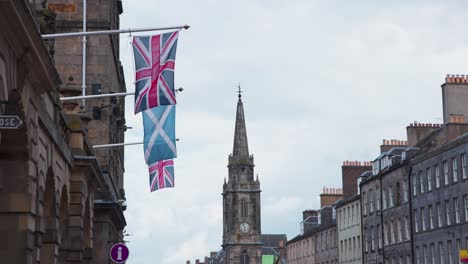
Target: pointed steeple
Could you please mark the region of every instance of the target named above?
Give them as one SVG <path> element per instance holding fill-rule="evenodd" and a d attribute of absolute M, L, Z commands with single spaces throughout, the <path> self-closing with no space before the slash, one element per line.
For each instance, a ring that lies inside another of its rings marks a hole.
<path fill-rule="evenodd" d="M 236 118 L 235 129 L 234 140 L 233 151 L 232 156 L 238 158 L 248 158 L 249 154 L 247 136 L 245 121 L 243 105 L 241 98 L 241 94 L 242 92 L 239 84 L 237 109 Z"/>

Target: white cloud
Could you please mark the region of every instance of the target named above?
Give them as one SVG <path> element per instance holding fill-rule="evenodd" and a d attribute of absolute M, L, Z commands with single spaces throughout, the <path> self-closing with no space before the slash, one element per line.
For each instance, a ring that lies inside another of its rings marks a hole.
<path fill-rule="evenodd" d="M 292 0 L 253 1 L 177 0 L 170 1 L 134 0 L 125 2 L 121 24 L 122 28 L 174 25 L 188 23 L 192 26 L 190 30 L 181 32 L 176 65 L 176 85 L 186 88 L 178 97 L 177 119 L 178 157 L 176 161 L 176 188 L 149 193 L 148 178 L 141 146 L 127 147 L 125 185 L 128 202 L 127 231 L 134 234 L 130 244 L 132 263 L 184 263 L 186 259 L 200 258 L 220 248 L 222 232 L 222 183 L 227 174 L 227 156 L 232 151 L 237 83 L 242 82 L 250 151 L 255 156 L 256 170 L 259 174 L 262 191 L 262 231 L 269 233 L 287 233 L 289 238 L 297 234 L 302 210 L 318 208 L 318 195 L 322 186 L 339 187 L 341 183 L 341 162 L 348 159 L 370 160 L 376 157 L 382 138 L 404 138 L 406 125 L 414 120 L 433 122 L 442 115 L 440 86 L 446 73 L 461 73 L 468 68 L 465 26 L 468 21 L 468 4 L 461 1 L 362 1 L 350 3 L 337 0 L 324 1 Z M 134 116 L 132 99 L 127 99 L 127 123 L 135 128 L 127 131 L 126 142 L 142 141 L 141 115 Z M 127 37 L 123 36 L 121 47 L 122 59 L 125 70 L 128 90 L 133 91 L 133 66 Z"/>

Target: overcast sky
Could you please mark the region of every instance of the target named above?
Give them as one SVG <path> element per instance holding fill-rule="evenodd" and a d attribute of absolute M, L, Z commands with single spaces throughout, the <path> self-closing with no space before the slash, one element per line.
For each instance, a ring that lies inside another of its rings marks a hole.
<path fill-rule="evenodd" d="M 178 97 L 177 116 L 178 157 L 175 161 L 175 188 L 149 193 L 148 175 L 141 145 L 126 147 L 125 184 L 128 207 L 126 213 L 128 237 L 131 264 L 179 264 L 189 260 L 202 259 L 212 251 L 218 251 L 222 242 L 222 183 L 227 174 L 227 157 L 232 152 L 237 84 L 241 82 L 247 126 L 249 149 L 255 157 L 255 173 L 259 174 L 262 192 L 262 233 L 285 233 L 291 240 L 298 232 L 303 210 L 319 208 L 318 196 L 323 186 L 341 188 L 341 165 L 344 160 L 373 160 L 383 139 L 406 139 L 406 126 L 412 121 L 441 123 L 441 86 L 447 73 L 463 74 L 468 66 L 468 36 L 466 32 L 468 4 L 464 1 L 427 1 L 242 0 L 232 1 L 210 0 L 124 0 L 124 12 L 121 18 L 121 28 L 191 24 L 190 30 L 181 32 L 178 45 L 175 78 L 176 85 L 185 89 Z M 142 141 L 143 136 L 141 115 L 133 116 L 133 97 L 127 100 L 127 122 L 133 129 L 126 132 L 126 142 Z M 133 91 L 134 74 L 129 36 L 121 35 L 121 58 L 124 65 L 128 91 Z"/>

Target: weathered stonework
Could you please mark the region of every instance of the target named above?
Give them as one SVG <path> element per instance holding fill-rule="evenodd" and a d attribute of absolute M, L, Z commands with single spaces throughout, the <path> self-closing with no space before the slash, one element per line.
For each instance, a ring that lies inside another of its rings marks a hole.
<path fill-rule="evenodd" d="M 61 82 L 57 69 L 66 68 L 65 64 L 55 66 L 39 32 L 38 20 L 33 17 L 36 7 L 43 8 L 38 1 L 13 0 L 0 1 L 0 101 L 0 115 L 18 115 L 24 123 L 18 130 L 0 130 L 0 234 L 2 238 L 0 245 L 0 258 L 2 263 L 107 263 L 107 255 L 98 259 L 92 250 L 100 253 L 107 250 L 110 240 L 106 240 L 103 246 L 96 242 L 103 235 L 96 223 L 102 207 L 96 200 L 99 190 L 111 190 L 112 216 L 105 209 L 103 214 L 109 216 L 108 224 L 116 229 L 107 234 L 115 235 L 115 240 L 121 240 L 121 232 L 126 223 L 118 199 L 123 198 L 121 190 L 109 188 L 111 174 L 120 179 L 120 184 L 112 185 L 122 189 L 123 168 L 117 160 L 103 159 L 109 172 L 103 172 L 101 161 L 96 158 L 88 134 L 89 129 L 85 120 L 69 109 L 62 110 L 58 99 Z M 110 124 L 101 124 L 104 128 Z"/>

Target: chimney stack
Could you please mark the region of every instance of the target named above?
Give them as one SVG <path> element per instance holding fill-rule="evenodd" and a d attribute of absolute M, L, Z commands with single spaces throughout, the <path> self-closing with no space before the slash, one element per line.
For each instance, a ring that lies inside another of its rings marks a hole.
<path fill-rule="evenodd" d="M 443 120 L 444 124 L 451 123 L 468 123 L 464 116 L 468 116 L 468 104 L 465 102 L 468 102 L 468 80 L 467 76 L 463 75 L 446 75 L 445 82 L 442 86 Z M 452 119 L 451 116 L 459 116 L 455 119 Z"/>
<path fill-rule="evenodd" d="M 383 153 L 393 148 L 394 147 L 406 147 L 408 146 L 408 142 L 403 140 L 399 140 L 393 139 L 389 140 L 383 139 L 383 142 L 380 148 L 381 153 Z"/>
<path fill-rule="evenodd" d="M 342 184 L 343 188 L 342 190 L 343 198 L 345 199 L 354 195 L 357 194 L 357 190 L 358 188 L 357 184 L 357 180 L 362 173 L 366 171 L 372 171 L 372 163 L 369 161 L 344 161 L 342 167 Z"/>

